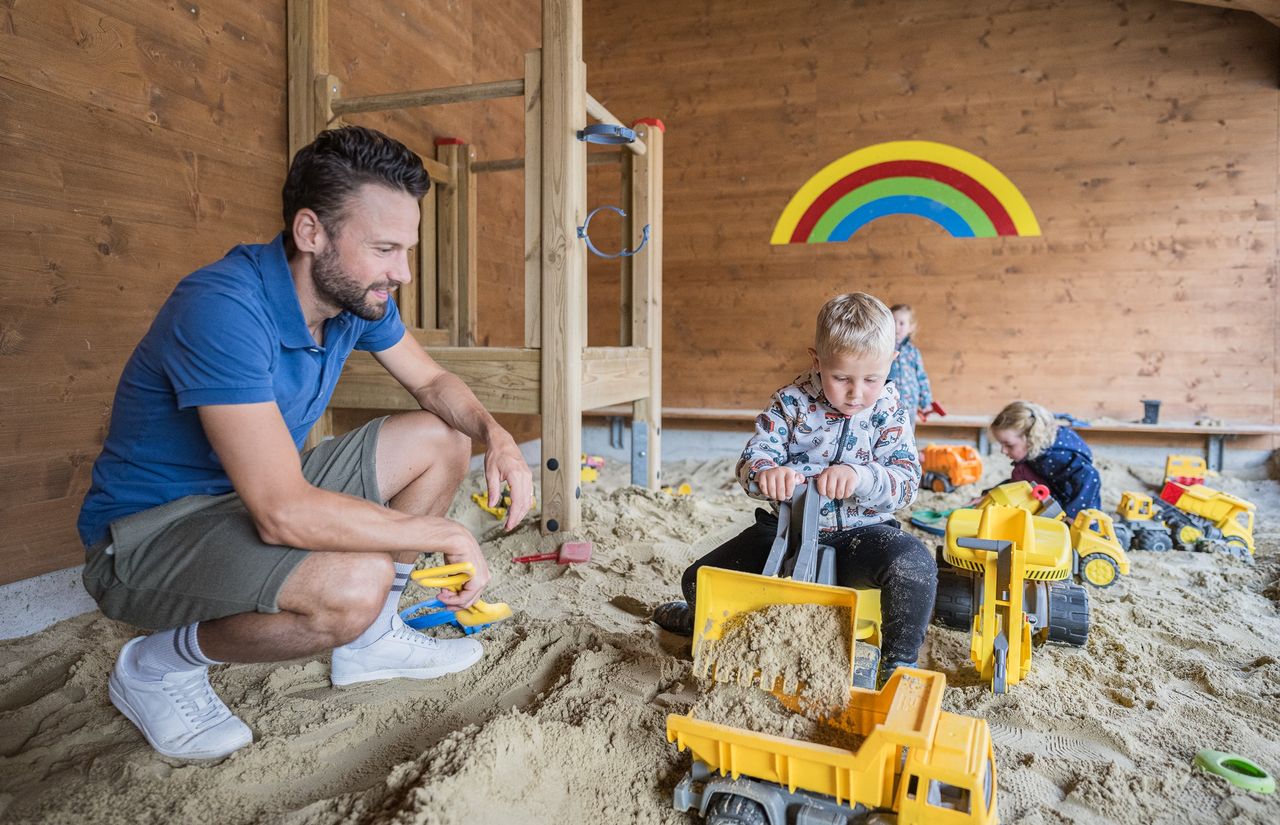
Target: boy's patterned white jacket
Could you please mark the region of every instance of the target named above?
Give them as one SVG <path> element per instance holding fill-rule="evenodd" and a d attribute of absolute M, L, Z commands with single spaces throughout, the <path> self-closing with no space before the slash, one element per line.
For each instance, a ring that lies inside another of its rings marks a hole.
<path fill-rule="evenodd" d="M 821 512 L 820 532 L 834 532 L 891 520 L 894 513 L 915 501 L 922 473 L 912 431 L 913 411 L 901 405 L 896 387 L 889 381 L 872 407 L 848 417 L 834 410 L 826 400 L 818 373 L 812 370 L 774 394 L 770 407 L 756 418 L 756 433 L 749 441 L 737 465 L 737 478 L 750 495 L 750 485 L 759 471 L 778 466 L 789 466 L 808 477 L 814 477 L 831 464 L 857 465 L 860 479 L 852 498 L 825 503 Z"/>

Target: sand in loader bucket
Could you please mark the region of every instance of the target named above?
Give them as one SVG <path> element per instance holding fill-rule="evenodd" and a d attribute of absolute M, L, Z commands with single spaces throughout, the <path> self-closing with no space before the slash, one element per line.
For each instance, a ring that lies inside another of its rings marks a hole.
<path fill-rule="evenodd" d="M 798 698 L 807 715 L 818 716 L 836 711 L 848 703 L 850 684 L 851 617 L 849 608 L 812 604 L 773 604 L 736 614 L 726 619 L 719 639 L 705 639 L 697 647 L 693 670 L 701 676 L 723 683 L 752 684 Z"/>

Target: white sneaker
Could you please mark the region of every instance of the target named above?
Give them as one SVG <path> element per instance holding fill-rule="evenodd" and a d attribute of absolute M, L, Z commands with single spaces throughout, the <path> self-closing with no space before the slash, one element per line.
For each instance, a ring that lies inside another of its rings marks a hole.
<path fill-rule="evenodd" d="M 483 645 L 471 638 L 437 639 L 410 629 L 397 615 L 392 617 L 392 629 L 372 643 L 362 648 L 340 647 L 334 649 L 331 664 L 331 683 L 337 687 L 368 681 L 395 678 L 431 679 L 465 670 L 479 660 L 483 653 Z"/>
<path fill-rule="evenodd" d="M 209 682 L 207 668 L 167 673 L 161 681 L 146 681 L 133 674 L 126 663 L 131 647 L 146 637 L 138 637 L 124 645 L 109 680 L 109 697 L 117 709 L 138 727 L 148 742 L 157 752 L 170 757 L 198 760 L 219 759 L 252 742 L 252 732 L 215 694 Z"/>

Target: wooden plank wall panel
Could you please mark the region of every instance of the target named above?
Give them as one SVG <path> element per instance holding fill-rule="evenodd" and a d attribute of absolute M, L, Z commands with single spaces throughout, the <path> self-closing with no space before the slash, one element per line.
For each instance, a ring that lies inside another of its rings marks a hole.
<path fill-rule="evenodd" d="M 920 343 L 938 396 L 953 412 L 991 413 L 1012 397 L 1029 397 L 1082 416 L 1138 417 L 1142 398 L 1162 398 L 1162 419 L 1273 422 L 1280 390 L 1276 354 L 1277 49 L 1278 30 L 1256 16 L 1158 0 L 1108 5 L 1087 0 L 956 3 L 818 0 L 770 4 L 587 1 L 585 16 L 589 89 L 618 113 L 660 116 L 667 122 L 664 381 L 667 405 L 754 408 L 803 367 L 817 306 L 835 292 L 859 288 L 917 306 Z M 995 164 L 1026 194 L 1042 225 L 1043 237 L 959 241 L 924 219 L 892 216 L 865 227 L 847 243 L 775 247 L 768 244 L 774 222 L 793 193 L 822 166 L 865 145 L 899 139 L 931 139 L 965 148 Z M 592 269 L 592 344 L 613 341 L 616 276 L 596 262 Z"/>
<path fill-rule="evenodd" d="M 0 5 L 0 249 L 0 480 L 0 584 L 81 562 L 83 556 L 73 525 L 107 426 L 114 387 L 127 357 L 176 281 L 238 243 L 267 241 L 279 231 L 279 190 L 286 164 L 285 3 L 230 0 L 159 4 L 114 0 L 48 0 Z M 375 4 L 332 0 L 332 69 L 351 95 L 521 76 L 524 51 L 538 42 L 538 3 L 523 1 L 492 5 L 428 0 Z M 504 240 L 481 248 L 481 329 L 498 329 L 510 344 L 521 343 L 522 222 L 506 204 L 522 202 L 521 182 L 515 174 L 481 199 L 482 236 Z M 433 158 L 432 140 L 441 133 L 472 137 L 488 158 L 519 155 L 524 138 L 518 100 L 492 115 L 479 103 L 362 120 L 386 129 Z M 512 420 L 515 429 L 537 427 L 528 418 Z"/>
<path fill-rule="evenodd" d="M 0 582 L 15 580 L 82 561 L 73 524 L 107 425 L 116 381 L 127 357 L 174 283 L 183 275 L 240 242 L 264 241 L 278 230 L 278 185 L 284 150 L 283 9 L 241 0 L 201 3 L 194 15 L 186 4 L 146 7 L 121 0 L 50 0 L 7 5 L 0 28 L 0 246 L 0 376 L 0 525 Z"/>

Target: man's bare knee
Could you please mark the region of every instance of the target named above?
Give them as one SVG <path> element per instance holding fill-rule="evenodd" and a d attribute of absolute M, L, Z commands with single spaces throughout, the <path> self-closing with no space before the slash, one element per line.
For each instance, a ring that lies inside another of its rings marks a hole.
<path fill-rule="evenodd" d="M 313 581 L 306 596 L 309 603 L 305 613 L 312 631 L 335 647 L 357 638 L 376 618 L 384 605 L 394 576 L 394 569 L 389 555 L 378 553 L 331 553 L 313 555 L 322 559 L 311 572 Z"/>

